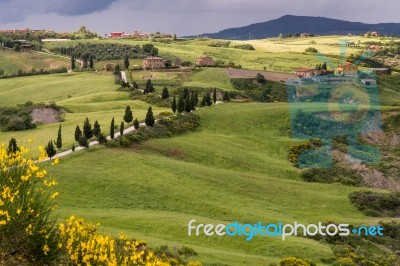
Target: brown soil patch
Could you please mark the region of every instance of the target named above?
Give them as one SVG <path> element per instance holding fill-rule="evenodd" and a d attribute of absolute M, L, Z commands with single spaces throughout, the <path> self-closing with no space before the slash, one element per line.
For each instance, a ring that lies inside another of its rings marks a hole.
<path fill-rule="evenodd" d="M 280 72 L 265 71 L 251 70 L 238 69 L 230 68 L 225 69 L 225 70 L 228 75 L 231 79 L 242 78 L 256 78 L 257 73 L 259 73 L 263 75 L 267 80 L 279 82 L 286 82 L 288 79 L 297 78 L 297 76 L 293 74 L 286 73 Z"/>
<path fill-rule="evenodd" d="M 35 109 L 31 112 L 32 122 L 38 124 L 51 124 L 60 122 L 59 116 L 58 115 L 58 111 L 52 108 L 38 108 L 36 109 Z"/>

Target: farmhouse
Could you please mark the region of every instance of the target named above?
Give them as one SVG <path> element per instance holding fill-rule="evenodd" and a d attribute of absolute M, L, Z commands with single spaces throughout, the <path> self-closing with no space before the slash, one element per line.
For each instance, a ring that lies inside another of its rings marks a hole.
<path fill-rule="evenodd" d="M 166 62 L 168 61 L 160 57 L 156 57 L 150 56 L 152 57 L 147 57 L 143 59 L 143 63 L 142 65 L 143 69 L 161 69 L 166 67 Z"/>
<path fill-rule="evenodd" d="M 113 38 L 121 38 L 123 34 L 126 34 L 123 32 L 111 32 L 110 36 L 108 37 Z"/>
<path fill-rule="evenodd" d="M 307 68 L 296 68 L 298 69 L 294 69 L 294 74 L 297 76 L 301 78 L 306 77 L 310 77 L 315 75 L 315 69 Z"/>
<path fill-rule="evenodd" d="M 34 47 L 30 44 L 24 44 L 20 46 L 21 50 L 24 51 L 29 51 Z"/>
<path fill-rule="evenodd" d="M 202 56 L 197 59 L 196 64 L 198 66 L 215 66 L 215 62 L 214 58 L 213 58 L 209 56 Z"/>
<path fill-rule="evenodd" d="M 346 63 L 338 65 L 337 70 L 338 74 L 345 75 L 356 75 L 358 72 L 358 66 L 353 64 L 349 62 L 346 62 Z"/>

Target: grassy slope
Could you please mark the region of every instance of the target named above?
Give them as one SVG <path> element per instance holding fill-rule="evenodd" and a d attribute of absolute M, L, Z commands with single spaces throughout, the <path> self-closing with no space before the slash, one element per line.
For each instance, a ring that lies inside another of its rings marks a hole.
<path fill-rule="evenodd" d="M 350 205 L 346 195 L 355 188 L 336 185 L 305 183 L 299 180 L 296 169 L 289 164 L 286 157 L 291 140 L 283 134 L 282 128 L 287 116 L 287 106 L 283 104 L 229 104 L 200 110 L 201 126 L 196 132 L 173 138 L 153 140 L 128 149 L 98 149 L 73 155 L 51 170 L 52 175 L 59 177 L 61 219 L 74 213 L 96 222 L 100 221 L 108 232 L 117 233 L 122 230 L 135 237 L 148 240 L 151 245 L 169 244 L 174 245 L 186 244 L 196 249 L 200 254 L 199 258 L 207 265 L 217 262 L 229 265 L 265 265 L 282 257 L 294 255 L 315 260 L 333 255 L 328 246 L 302 238 L 291 238 L 284 242 L 276 238 L 256 238 L 249 242 L 241 238 L 187 237 L 187 223 L 192 217 L 203 223 L 225 223 L 234 221 L 254 223 L 258 221 L 273 222 L 278 221 L 312 223 L 324 221 L 359 223 L 377 223 L 376 219 L 364 217 Z"/>
<path fill-rule="evenodd" d="M 7 50 L 0 49 L 0 69 L 4 70 L 6 74 L 12 74 L 16 73 L 20 69 L 25 72 L 32 70 L 33 68 L 37 70 L 44 69 L 56 69 L 64 66 L 69 67 L 70 63 L 69 59 L 60 57 L 31 51 L 32 52 L 15 52 L 11 49 L 5 49 Z"/>
<path fill-rule="evenodd" d="M 203 68 L 203 69 L 195 73 L 190 77 L 190 81 L 183 83 L 184 86 L 195 87 L 205 88 L 216 87 L 220 89 L 227 90 L 235 90 L 231 83 L 229 78 L 226 73 L 224 69 L 218 68 Z"/>
<path fill-rule="evenodd" d="M 39 102 L 47 102 L 54 101 L 60 106 L 67 108 L 71 112 L 64 114 L 65 122 L 61 122 L 63 135 L 63 149 L 69 149 L 74 141 L 74 131 L 77 124 L 82 127 L 84 119 L 88 117 L 93 125 L 95 120 L 98 120 L 102 127 L 103 133 L 108 134 L 111 119 L 115 116 L 115 122 L 118 126 L 122 120 L 125 107 L 129 104 L 133 111 L 134 116 L 140 120 L 144 119 L 149 105 L 143 102 L 130 100 L 127 93 L 121 93 L 115 91 L 119 87 L 113 83 L 113 76 L 100 73 L 76 73 L 72 74 L 62 74 L 35 76 L 0 80 L 0 106 L 14 106 L 28 101 Z M 29 145 L 27 142 L 29 138 L 33 138 L 32 148 L 41 145 L 46 145 L 49 140 L 57 138 L 57 131 L 60 124 L 52 124 L 50 125 L 40 125 L 36 129 L 19 132 L 2 132 L 0 135 L 0 143 L 8 143 L 8 140 L 12 137 L 16 138 L 20 144 Z M 153 107 L 155 114 L 167 110 L 164 108 Z"/>

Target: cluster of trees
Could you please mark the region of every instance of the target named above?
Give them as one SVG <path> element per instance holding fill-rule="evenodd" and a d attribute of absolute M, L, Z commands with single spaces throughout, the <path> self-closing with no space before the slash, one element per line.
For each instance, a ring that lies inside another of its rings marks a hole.
<path fill-rule="evenodd" d="M 26 76 L 42 75 L 49 74 L 63 73 L 67 73 L 68 70 L 67 67 L 59 67 L 61 68 L 51 69 L 37 69 L 33 68 L 29 71 L 23 71 L 20 69 L 15 73 L 7 73 L 2 69 L 0 69 L 0 78 L 10 78 Z"/>
<path fill-rule="evenodd" d="M 54 48 L 50 51 L 57 53 L 70 56 L 73 56 L 78 59 L 87 59 L 91 56 L 98 61 L 123 59 L 127 57 L 130 58 L 143 58 L 147 56 L 154 56 L 158 55 L 158 49 L 152 44 L 147 43 L 141 46 L 139 45 L 127 45 L 111 43 L 79 43 L 73 47 L 65 47 L 63 46 Z"/>
<path fill-rule="evenodd" d="M 177 113 L 181 113 L 185 111 L 187 112 L 191 112 L 192 110 L 196 110 L 196 106 L 198 105 L 198 93 L 194 91 L 189 92 L 188 88 L 184 88 L 183 92 L 180 94 L 178 100 L 177 100 L 175 95 L 174 95 L 171 108 L 174 113 L 179 112 Z"/>
<path fill-rule="evenodd" d="M 12 40 L 26 40 L 31 42 L 35 42 L 35 41 L 40 43 L 42 39 L 52 38 L 53 39 L 73 39 L 71 40 L 80 39 L 88 39 L 101 38 L 97 34 L 88 30 L 85 26 L 81 26 L 77 31 L 73 32 L 66 32 L 62 33 L 41 31 L 33 32 L 28 31 L 24 32 L 8 33 L 0 33 L 0 43 L 2 38 Z"/>
<path fill-rule="evenodd" d="M 31 107 L 26 105 L 22 105 L 17 107 L 0 107 L 0 127 L 1 131 L 21 131 L 36 128 L 36 124 L 32 123 L 32 119 L 30 115 Z"/>
<path fill-rule="evenodd" d="M 174 113 L 190 112 L 195 110 L 198 105 L 199 99 L 197 91 L 193 91 L 189 92 L 188 88 L 184 88 L 183 92 L 179 96 L 177 100 L 175 94 L 172 102 L 171 108 Z M 204 94 L 200 103 L 200 106 L 204 107 L 205 106 L 211 106 L 212 104 L 217 102 L 217 90 L 214 88 L 211 92 L 207 92 Z M 230 102 L 230 97 L 228 92 L 224 92 L 223 95 L 222 100 L 226 102 Z M 211 98 L 210 93 L 212 96 Z"/>
<path fill-rule="evenodd" d="M 255 50 L 255 48 L 250 44 L 241 44 L 239 45 L 234 45 L 233 48 L 245 50 Z"/>
<path fill-rule="evenodd" d="M 305 49 L 305 53 L 318 53 L 318 50 L 316 48 L 310 47 Z"/>
<path fill-rule="evenodd" d="M 239 90 L 242 91 L 241 96 L 244 97 L 248 97 L 256 101 L 263 102 L 283 101 L 287 101 L 287 92 L 286 85 L 281 83 L 267 80 L 265 78 L 262 74 L 257 74 L 257 78 L 248 78 L 232 79 L 231 82 L 234 87 Z"/>

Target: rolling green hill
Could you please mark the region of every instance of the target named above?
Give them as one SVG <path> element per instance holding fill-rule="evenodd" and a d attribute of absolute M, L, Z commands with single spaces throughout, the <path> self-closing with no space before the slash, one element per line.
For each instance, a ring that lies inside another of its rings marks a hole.
<path fill-rule="evenodd" d="M 49 70 L 58 69 L 62 67 L 70 67 L 70 61 L 68 58 L 64 58 L 54 55 L 44 53 L 40 53 L 32 51 L 28 52 L 15 52 L 11 49 L 5 49 L 7 50 L 0 49 L 0 69 L 4 70 L 5 74 L 16 74 L 19 70 L 24 72 L 28 72 L 33 69 L 40 70 L 40 69 Z"/>
<path fill-rule="evenodd" d="M 237 221 L 242 223 L 269 222 L 295 222 L 312 223 L 316 221 L 330 221 L 360 224 L 376 224 L 378 219 L 365 217 L 352 206 L 346 197 L 350 192 L 357 189 L 336 184 L 332 185 L 301 182 L 297 171 L 287 160 L 287 150 L 293 141 L 284 134 L 288 116 L 286 104 L 228 104 L 202 109 L 198 112 L 201 117 L 201 127 L 194 132 L 179 137 L 151 140 L 127 149 L 111 149 L 99 148 L 72 155 L 50 170 L 51 174 L 58 177 L 60 196 L 60 219 L 73 214 L 101 223 L 105 229 L 116 234 L 122 230 L 134 237 L 148 240 L 151 246 L 166 244 L 173 246 L 188 245 L 199 253 L 198 259 L 206 265 L 265 265 L 291 255 L 311 259 L 315 261 L 333 256 L 332 250 L 326 245 L 304 238 L 291 238 L 284 242 L 277 238 L 267 238 L 257 237 L 248 242 L 241 237 L 187 237 L 187 222 L 194 218 L 200 223 L 225 223 Z"/>

